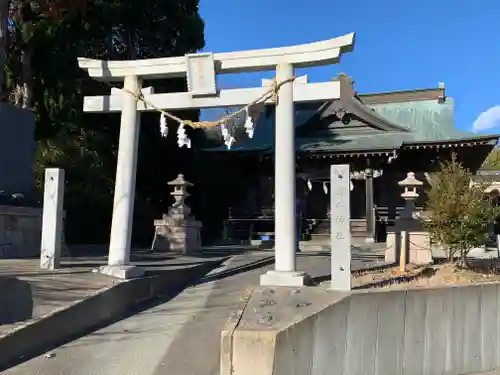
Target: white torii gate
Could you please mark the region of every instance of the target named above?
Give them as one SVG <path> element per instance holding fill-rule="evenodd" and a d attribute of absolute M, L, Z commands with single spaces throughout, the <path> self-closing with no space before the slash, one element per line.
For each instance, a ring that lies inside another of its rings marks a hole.
<path fill-rule="evenodd" d="M 351 33 L 337 38 L 308 44 L 286 47 L 223 53 L 200 53 L 177 57 L 124 61 L 105 61 L 78 57 L 79 67 L 87 71 L 89 76 L 97 80 L 111 82 L 124 81 L 124 90 L 113 90 L 109 96 L 88 96 L 84 98 L 84 111 L 96 113 L 121 112 L 121 120 L 112 223 L 109 249 L 108 266 L 101 268 L 101 272 L 121 278 L 130 278 L 142 275 L 143 271 L 129 264 L 133 215 L 140 120 L 139 111 L 156 111 L 154 107 L 169 111 L 204 108 L 245 106 L 269 91 L 268 81 L 263 83 L 263 87 L 220 90 L 216 88 L 216 74 L 276 70 L 276 83 L 293 79 L 295 68 L 334 64 L 339 62 L 342 53 L 353 51 L 355 34 Z M 282 85 L 278 92 L 276 103 L 270 97 L 265 104 L 276 104 L 275 187 L 275 269 L 261 276 L 261 284 L 299 286 L 307 282 L 307 274 L 296 271 L 295 172 L 295 140 L 294 103 L 308 102 L 340 98 L 339 81 L 309 83 L 305 80 L 295 80 Z M 142 79 L 164 79 L 187 76 L 188 92 L 168 93 L 154 93 L 151 87 L 142 89 Z M 144 103 L 135 95 L 140 89 L 143 93 Z"/>

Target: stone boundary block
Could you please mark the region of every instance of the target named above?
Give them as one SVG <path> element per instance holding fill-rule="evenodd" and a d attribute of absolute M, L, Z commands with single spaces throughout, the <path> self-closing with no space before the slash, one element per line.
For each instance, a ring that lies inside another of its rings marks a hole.
<path fill-rule="evenodd" d="M 371 290 L 341 294 L 322 288 L 269 288 L 259 287 L 254 289 L 250 297 L 246 296 L 244 309 L 229 320 L 222 337 L 221 375 L 288 375 L 292 374 L 311 375 L 327 374 L 344 375 L 368 374 L 379 375 L 397 374 L 402 375 L 420 374 L 424 375 L 461 374 L 477 373 L 500 369 L 500 283 L 486 283 L 482 284 L 423 289 L 395 290 Z"/>
<path fill-rule="evenodd" d="M 221 336 L 221 362 L 220 375 L 232 375 L 232 368 L 230 365 L 232 362 L 232 357 L 233 335 L 235 330 L 239 323 L 243 313 L 252 294 L 254 288 L 250 288 L 244 295 L 241 299 L 238 309 L 231 314 L 222 331 Z"/>

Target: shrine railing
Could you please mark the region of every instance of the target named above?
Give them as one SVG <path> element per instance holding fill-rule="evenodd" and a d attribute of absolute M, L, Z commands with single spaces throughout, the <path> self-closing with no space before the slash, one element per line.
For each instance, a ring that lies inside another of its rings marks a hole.
<path fill-rule="evenodd" d="M 258 217 L 243 217 L 239 218 L 231 217 L 224 221 L 224 232 L 223 239 L 226 241 L 247 242 L 249 243 L 253 240 L 258 240 L 263 238 L 267 238 L 271 240 L 274 238 L 274 230 L 275 218 L 272 216 L 260 216 Z M 321 234 L 328 234 L 329 232 L 330 219 L 326 218 L 300 218 L 300 222 L 298 224 L 298 231 L 300 234 L 302 240 L 307 240 L 311 238 L 311 234 L 320 226 L 324 226 L 326 223 L 326 230 Z M 356 222 L 360 219 L 352 219 L 351 222 Z"/>
<path fill-rule="evenodd" d="M 260 217 L 248 218 L 237 218 L 231 217 L 224 222 L 224 240 L 229 241 L 250 242 L 260 236 L 265 236 L 274 237 L 274 216 L 258 216 Z"/>
<path fill-rule="evenodd" d="M 386 223 L 388 225 L 392 225 L 394 224 L 394 220 L 398 219 L 401 213 L 404 209 L 404 206 L 397 206 L 394 208 L 390 208 L 387 206 L 376 206 L 375 210 L 376 218 L 377 221 L 382 221 Z M 419 211 L 423 210 L 423 207 L 419 206 L 420 207 L 416 207 L 416 210 Z"/>
<path fill-rule="evenodd" d="M 251 243 L 252 240 L 258 240 L 263 238 L 274 239 L 274 217 L 272 208 L 262 209 L 263 215 L 251 217 L 238 217 L 230 216 L 224 223 L 224 240 Z M 400 206 L 393 208 L 386 206 L 375 206 L 376 232 L 375 237 L 380 241 L 385 241 L 386 227 L 394 224 L 394 220 L 398 218 L 404 207 Z M 302 240 L 308 240 L 315 234 L 329 235 L 330 229 L 330 218 L 316 218 L 306 217 L 300 219 L 300 224 L 298 228 Z M 362 222 L 366 219 L 351 219 L 351 233 L 354 237 L 361 236 L 364 228 Z M 422 207 L 417 207 L 417 210 L 422 210 Z"/>

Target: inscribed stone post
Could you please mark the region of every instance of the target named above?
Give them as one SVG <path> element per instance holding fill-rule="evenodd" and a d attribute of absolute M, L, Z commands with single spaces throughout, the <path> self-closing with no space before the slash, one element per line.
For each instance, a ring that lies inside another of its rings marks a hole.
<path fill-rule="evenodd" d="M 63 169 L 53 168 L 47 168 L 45 172 L 43 211 L 41 244 L 40 267 L 46 269 L 55 269 L 60 267 L 60 261 L 62 242 L 63 220 L 63 208 L 64 188 L 65 174 Z"/>
<path fill-rule="evenodd" d="M 351 263 L 350 216 L 350 182 L 349 165 L 332 165 L 331 168 L 331 230 L 331 288 L 335 290 L 346 291 L 351 289 Z"/>

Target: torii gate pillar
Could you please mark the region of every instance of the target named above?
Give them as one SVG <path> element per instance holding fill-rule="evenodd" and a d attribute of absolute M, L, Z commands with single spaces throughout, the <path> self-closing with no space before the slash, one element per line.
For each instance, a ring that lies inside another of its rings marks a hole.
<path fill-rule="evenodd" d="M 119 140 L 112 220 L 108 260 L 108 265 L 100 268 L 99 272 L 124 279 L 140 277 L 145 273 L 142 269 L 129 264 L 135 195 L 136 175 L 140 126 L 140 114 L 137 110 L 138 99 L 131 93 L 138 93 L 141 88 L 141 79 L 134 75 L 129 75 L 124 78 L 124 89 L 121 94 L 123 98 L 123 108 L 121 114 L 121 122 Z"/>
<path fill-rule="evenodd" d="M 307 284 L 309 279 L 305 273 L 296 271 L 297 232 L 296 215 L 296 184 L 295 171 L 296 167 L 295 152 L 295 133 L 293 91 L 293 83 L 291 82 L 283 85 L 279 91 L 275 114 L 275 270 L 269 271 L 260 278 L 260 285 L 293 286 L 302 286 Z M 282 82 L 294 77 L 294 69 L 291 63 L 282 63 L 277 66 L 276 75 L 277 82 Z"/>

